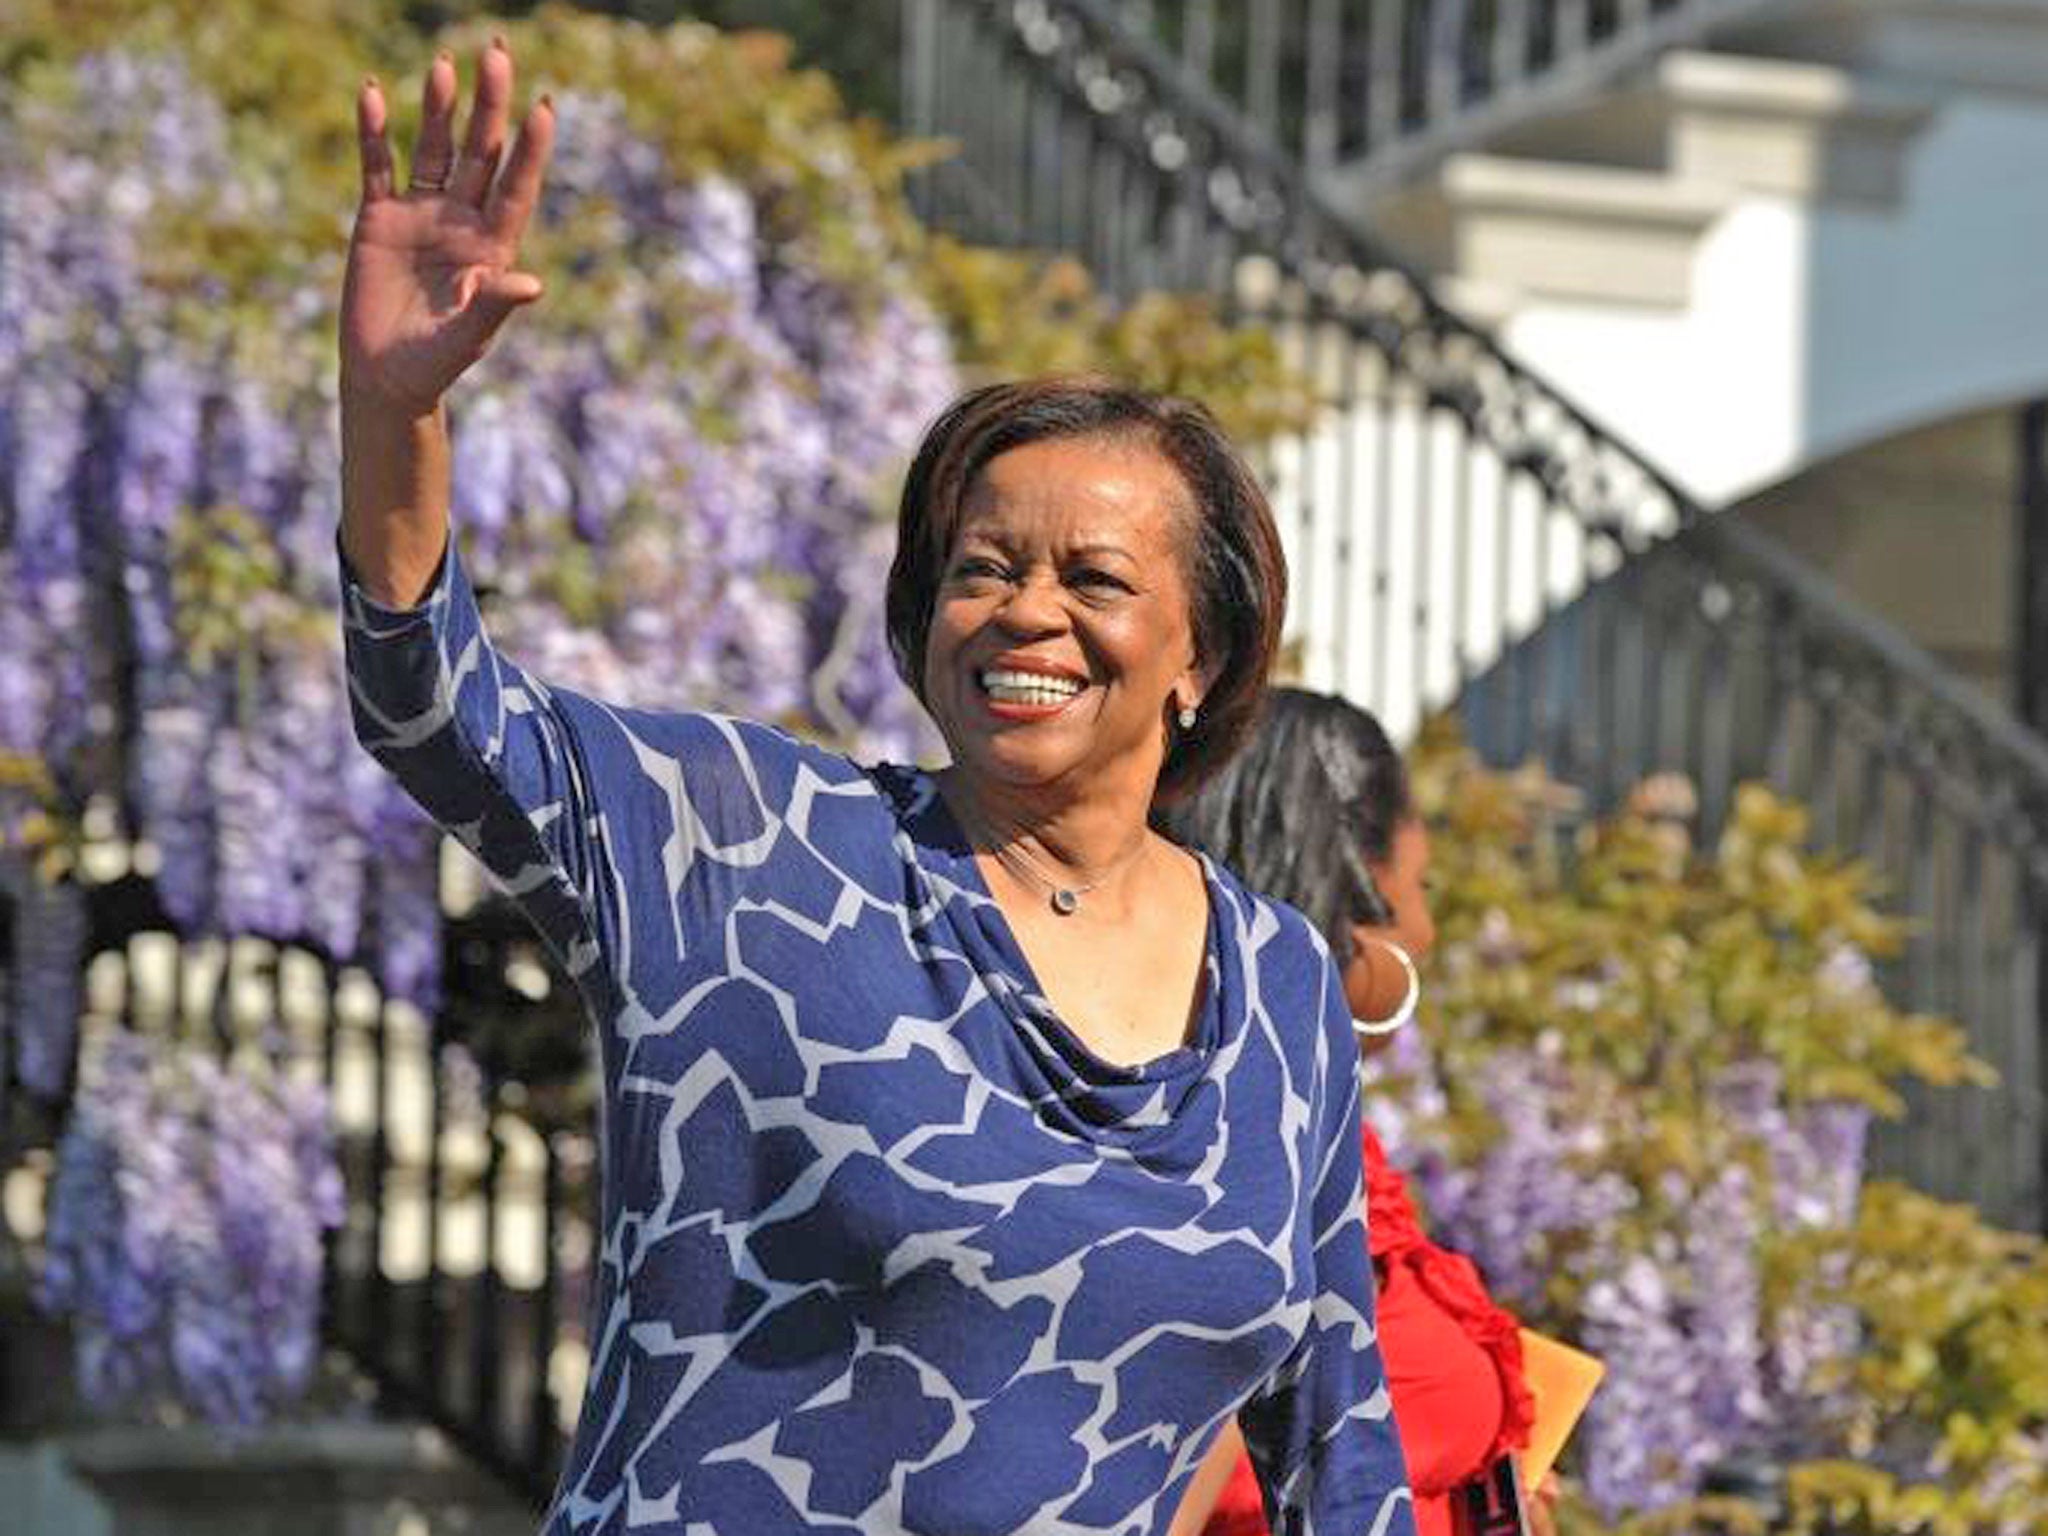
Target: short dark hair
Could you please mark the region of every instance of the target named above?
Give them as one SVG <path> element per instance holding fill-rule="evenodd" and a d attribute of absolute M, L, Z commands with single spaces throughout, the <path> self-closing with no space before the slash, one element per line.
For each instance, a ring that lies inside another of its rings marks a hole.
<path fill-rule="evenodd" d="M 897 672 L 922 701 L 927 640 L 942 576 L 963 519 L 964 500 L 977 475 L 1001 453 L 1042 440 L 1096 438 L 1142 442 L 1172 464 L 1187 487 L 1192 506 L 1192 537 L 1187 566 L 1197 658 L 1215 673 L 1193 729 L 1173 732 L 1154 800 L 1167 805 L 1192 790 L 1229 760 L 1252 726 L 1276 654 L 1286 603 L 1286 564 L 1270 506 L 1254 472 L 1209 411 L 1196 401 L 1149 392 L 1091 375 L 1054 375 L 981 387 L 956 399 L 928 429 L 903 485 L 897 544 L 886 596 L 887 630 Z"/>
<path fill-rule="evenodd" d="M 1353 924 L 1387 924 L 1394 915 L 1367 868 L 1390 857 L 1396 829 L 1414 813 L 1405 766 L 1378 719 L 1342 698 L 1290 688 L 1270 690 L 1250 741 L 1222 772 L 1163 818 L 1167 832 L 1234 869 L 1248 885 L 1298 907 L 1325 936 L 1340 964 L 1349 963 Z"/>

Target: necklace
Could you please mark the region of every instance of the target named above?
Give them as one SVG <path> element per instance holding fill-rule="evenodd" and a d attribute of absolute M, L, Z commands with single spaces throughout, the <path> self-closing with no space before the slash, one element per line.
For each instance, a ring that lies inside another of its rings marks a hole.
<path fill-rule="evenodd" d="M 1006 838 L 997 835 L 975 812 L 969 819 L 977 823 L 984 841 L 990 844 L 989 851 L 1007 871 L 1044 892 L 1053 912 L 1063 918 L 1079 912 L 1082 897 L 1096 890 L 1144 851 L 1145 844 L 1142 838 L 1135 849 L 1092 880 L 1084 882 L 1065 882 L 1050 876 L 1023 847 L 1018 833 Z"/>
<path fill-rule="evenodd" d="M 1079 884 L 1063 884 L 1046 876 L 1019 845 L 998 843 L 990 851 L 1014 875 L 1020 875 L 1046 892 L 1052 911 L 1061 916 L 1071 916 L 1079 910 L 1081 897 L 1099 888 L 1103 877 Z"/>

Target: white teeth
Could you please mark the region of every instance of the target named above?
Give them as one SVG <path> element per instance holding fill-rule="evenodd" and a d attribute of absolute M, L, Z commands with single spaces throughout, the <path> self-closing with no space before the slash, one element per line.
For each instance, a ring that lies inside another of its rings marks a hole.
<path fill-rule="evenodd" d="M 1077 680 L 1050 676 L 1042 673 L 1005 669 L 984 671 L 979 677 L 983 688 L 995 701 L 1031 705 L 1063 703 L 1081 691 L 1082 684 Z"/>

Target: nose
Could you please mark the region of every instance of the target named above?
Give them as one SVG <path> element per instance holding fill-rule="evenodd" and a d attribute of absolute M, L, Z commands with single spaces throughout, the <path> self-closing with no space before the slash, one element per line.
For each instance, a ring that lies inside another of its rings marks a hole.
<path fill-rule="evenodd" d="M 1068 626 L 1068 616 L 1058 583 L 1053 577 L 1034 574 L 1012 586 L 996 615 L 997 622 L 1012 633 L 1021 636 L 1034 636 L 1065 631 Z"/>
<path fill-rule="evenodd" d="M 1438 934 L 1433 916 L 1425 906 L 1417 915 L 1413 936 L 1415 941 L 1413 958 L 1419 960 L 1425 957 L 1433 950 Z"/>

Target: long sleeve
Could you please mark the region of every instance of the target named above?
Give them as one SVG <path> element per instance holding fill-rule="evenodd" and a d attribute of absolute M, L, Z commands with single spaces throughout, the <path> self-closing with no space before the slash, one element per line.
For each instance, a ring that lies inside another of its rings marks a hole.
<path fill-rule="evenodd" d="M 1315 1146 L 1318 1160 L 1311 1201 L 1315 1295 L 1306 1333 L 1287 1360 L 1238 1415 L 1251 1457 L 1265 1491 L 1267 1518 L 1273 1536 L 1414 1536 L 1413 1512 L 1403 1455 L 1376 1330 L 1374 1284 L 1363 1214 L 1358 1080 L 1346 1011 L 1333 971 L 1324 1006 L 1321 1097 Z"/>
<path fill-rule="evenodd" d="M 496 651 L 485 634 L 477 604 L 452 537 L 433 583 L 416 607 L 396 611 L 371 599 L 342 560 L 343 627 L 352 716 L 358 739 L 438 825 L 462 842 L 526 913 L 578 983 L 599 957 L 618 879 L 591 786 L 584 734 L 601 707 L 566 693 L 558 695 Z"/>

